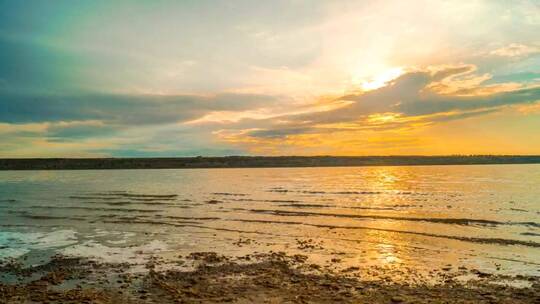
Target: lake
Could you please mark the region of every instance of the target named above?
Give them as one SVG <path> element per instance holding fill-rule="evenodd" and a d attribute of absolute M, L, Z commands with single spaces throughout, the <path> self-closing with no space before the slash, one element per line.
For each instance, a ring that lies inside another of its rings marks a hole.
<path fill-rule="evenodd" d="M 466 267 L 504 275 L 540 275 L 540 165 L 472 165 L 468 166 L 399 166 L 377 167 L 220 169 L 44 171 L 0 171 L 0 259 L 24 258 L 29 261 L 36 261 L 57 254 L 87 258 L 110 262 L 126 262 L 136 265 L 143 264 L 149 257 L 157 255 L 164 257 L 208 251 L 235 256 L 268 251 L 306 254 L 314 261 L 329 264 L 336 268 L 359 267 L 368 270 L 371 265 L 392 271 L 407 271 L 428 275 L 433 269 Z"/>

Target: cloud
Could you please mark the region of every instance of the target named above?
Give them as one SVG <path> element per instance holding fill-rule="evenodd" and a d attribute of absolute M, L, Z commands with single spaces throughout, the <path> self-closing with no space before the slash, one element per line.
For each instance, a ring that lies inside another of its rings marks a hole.
<path fill-rule="evenodd" d="M 435 130 L 446 139 L 453 135 L 444 133 L 437 125 L 468 125 L 455 136 L 463 139 L 481 122 L 483 129 L 502 133 L 515 116 L 532 120 L 512 129 L 512 138 L 535 133 L 536 128 L 540 57 L 538 3 L 528 0 L 507 5 L 505 1 L 412 1 L 270 1 L 266 3 L 245 2 L 143 3 L 102 1 L 94 2 L 63 1 L 59 3 L 0 1 L 0 153 L 16 156 L 31 155 L 160 155 L 210 154 L 266 151 L 294 155 L 300 147 L 311 153 L 321 152 L 320 146 L 333 146 L 337 152 L 352 151 L 351 146 L 375 149 L 421 145 L 410 133 Z M 538 150 L 527 140 L 519 144 L 535 154 Z M 242 143 L 253 145 L 246 150 Z"/>
<path fill-rule="evenodd" d="M 219 155 L 228 151 L 236 151 L 212 139 L 211 129 L 206 126 L 192 125 L 186 123 L 216 112 L 237 113 L 248 112 L 252 110 L 279 107 L 282 102 L 281 98 L 273 96 L 246 94 L 186 95 L 165 96 L 160 95 L 94 94 L 60 95 L 46 94 L 17 94 L 0 90 L 0 134 L 3 138 L 0 154 L 5 157 L 20 157 L 36 154 L 43 156 L 100 156 L 113 154 L 121 156 L 136 155 L 187 155 L 190 153 Z"/>
<path fill-rule="evenodd" d="M 309 128 L 288 128 L 290 129 L 285 129 L 255 130 L 247 133 L 251 136 L 263 138 L 279 138 L 284 137 L 290 135 L 300 134 L 304 134 L 308 133 L 313 130 Z"/>
<path fill-rule="evenodd" d="M 535 46 L 529 46 L 521 44 L 515 43 L 513 43 L 506 46 L 497 49 L 490 52 L 490 54 L 505 57 L 517 57 L 526 56 L 540 52 L 540 48 Z"/>
<path fill-rule="evenodd" d="M 540 86 L 508 86 L 507 84 L 481 85 L 489 76 L 483 76 L 481 81 L 477 81 L 478 76 L 473 73 L 477 67 L 470 65 L 427 69 L 408 72 L 392 81 L 385 86 L 375 90 L 342 96 L 336 99 L 349 102 L 344 106 L 326 111 L 293 115 L 286 115 L 258 121 L 250 121 L 251 128 L 257 129 L 242 134 L 246 136 L 264 138 L 283 138 L 300 134 L 328 133 L 354 130 L 363 131 L 372 131 L 409 129 L 444 122 L 469 118 L 494 113 L 508 106 L 532 104 L 540 100 Z"/>
<path fill-rule="evenodd" d="M 533 84 L 510 86 L 506 83 L 483 84 L 492 77 L 488 74 L 477 75 L 477 68 L 473 65 L 455 66 L 443 66 L 412 70 L 389 82 L 383 87 L 369 91 L 322 99 L 310 104 L 286 104 L 290 101 L 277 96 L 249 94 L 181 95 L 145 95 L 113 94 L 43 95 L 0 92 L 0 132 L 12 139 L 7 145 L 22 155 L 29 153 L 24 146 L 35 146 L 53 156 L 80 148 L 90 155 L 178 155 L 203 154 L 221 155 L 225 153 L 241 154 L 248 145 L 251 152 L 278 154 L 294 153 L 293 147 L 301 147 L 314 154 L 330 144 L 337 147 L 352 144 L 351 138 L 362 137 L 355 145 L 383 152 L 400 146 L 416 143 L 410 132 L 433 125 L 493 114 L 506 107 L 534 105 L 540 98 L 540 87 Z M 340 148 L 337 153 L 352 153 L 350 149 Z"/>
<path fill-rule="evenodd" d="M 0 92 L 0 122 L 11 123 L 21 123 L 67 121 L 80 121 L 95 120 L 114 125 L 141 125 L 164 124 L 193 120 L 215 111 L 241 111 L 279 105 L 280 100 L 276 97 L 264 95 L 234 94 L 222 94 L 205 96 L 195 95 L 123 95 L 119 94 L 37 95 L 12 94 L 5 92 Z"/>
<path fill-rule="evenodd" d="M 64 141 L 75 141 L 90 138 L 113 136 L 119 129 L 110 125 L 106 125 L 100 121 L 76 121 L 74 122 L 62 122 L 51 124 L 49 126 L 46 130 L 46 134 L 45 134 L 49 141 L 63 142 Z"/>

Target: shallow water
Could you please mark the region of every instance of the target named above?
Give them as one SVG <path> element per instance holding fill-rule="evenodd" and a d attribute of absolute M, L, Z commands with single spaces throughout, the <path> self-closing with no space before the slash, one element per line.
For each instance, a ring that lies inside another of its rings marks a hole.
<path fill-rule="evenodd" d="M 104 261 L 142 264 L 151 255 L 172 256 L 199 251 L 213 251 L 230 255 L 241 255 L 255 251 L 264 252 L 269 250 L 308 254 L 311 259 L 335 264 L 340 267 L 377 265 L 389 269 L 426 272 L 450 265 L 454 268 L 464 266 L 504 275 L 540 275 L 540 165 L 485 165 L 481 166 L 421 166 L 321 168 L 229 169 L 47 171 L 0 171 L 0 259 L 23 257 L 30 261 L 57 253 L 73 256 L 84 256 Z"/>

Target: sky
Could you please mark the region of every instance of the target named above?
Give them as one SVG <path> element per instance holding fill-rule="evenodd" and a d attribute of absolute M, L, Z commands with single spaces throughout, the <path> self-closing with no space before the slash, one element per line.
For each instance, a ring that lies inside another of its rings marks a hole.
<path fill-rule="evenodd" d="M 309 0 L 241 1 L 88 1 L 75 0 L 37 1 L 0 1 L 0 157 L 140 157 L 254 155 L 439 155 L 462 154 L 540 154 L 540 0 L 500 1 L 496 0 L 326 1 Z"/>

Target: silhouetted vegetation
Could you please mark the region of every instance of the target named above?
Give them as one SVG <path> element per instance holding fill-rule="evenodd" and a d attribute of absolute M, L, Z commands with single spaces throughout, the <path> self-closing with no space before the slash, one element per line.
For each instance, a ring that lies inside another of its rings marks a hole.
<path fill-rule="evenodd" d="M 246 168 L 269 167 L 321 167 L 344 166 L 385 166 L 408 165 L 462 165 L 485 164 L 525 164 L 540 163 L 540 156 L 468 155 L 469 156 L 456 155 L 454 156 L 357 156 L 353 157 L 321 156 L 284 156 L 274 157 L 252 156 L 204 157 L 158 158 L 52 158 L 0 159 L 0 170 L 49 170 L 72 169 L 149 169 L 182 168 Z"/>

